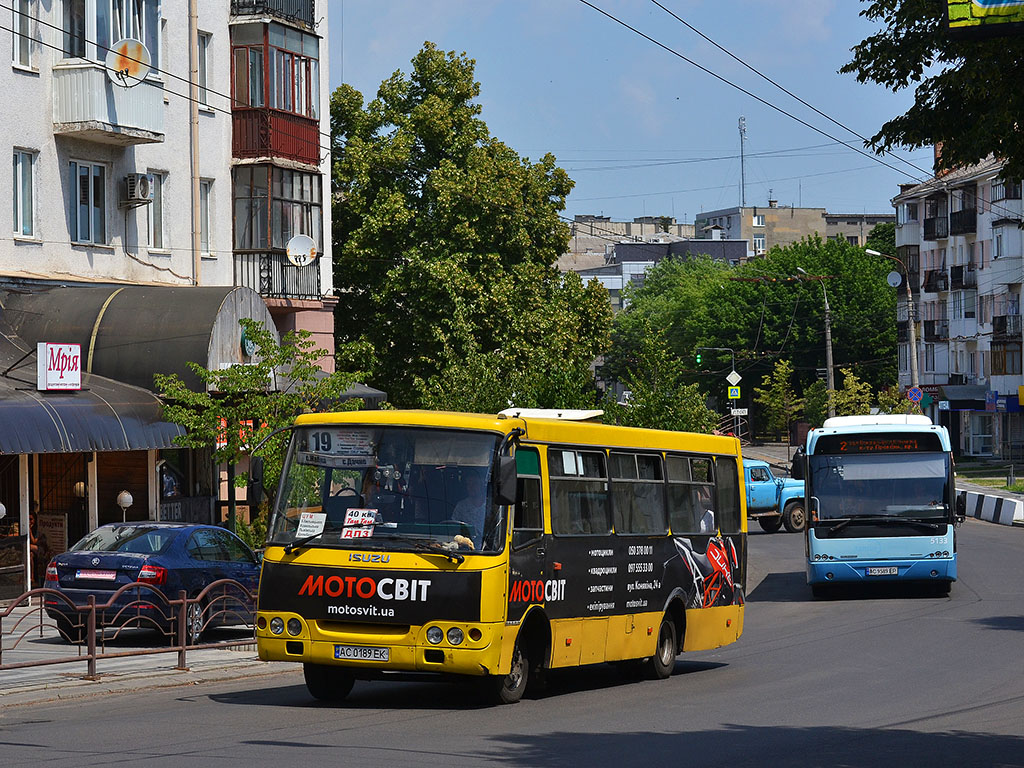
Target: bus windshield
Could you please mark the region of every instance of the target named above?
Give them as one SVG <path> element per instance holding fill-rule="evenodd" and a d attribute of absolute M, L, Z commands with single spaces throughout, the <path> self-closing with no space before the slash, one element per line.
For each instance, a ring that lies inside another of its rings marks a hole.
<path fill-rule="evenodd" d="M 491 469 L 499 438 L 498 434 L 446 429 L 345 425 L 306 426 L 295 430 L 285 466 L 282 493 L 270 525 L 269 544 L 351 548 L 369 550 L 420 550 L 433 548 L 497 553 L 504 545 L 503 509 L 493 501 Z"/>
<path fill-rule="evenodd" d="M 817 509 L 820 520 L 862 517 L 925 518 L 947 518 L 949 514 L 948 497 L 949 457 L 943 453 L 924 453 L 902 454 L 871 453 L 852 455 L 813 455 L 808 458 L 811 496 L 817 498 Z"/>

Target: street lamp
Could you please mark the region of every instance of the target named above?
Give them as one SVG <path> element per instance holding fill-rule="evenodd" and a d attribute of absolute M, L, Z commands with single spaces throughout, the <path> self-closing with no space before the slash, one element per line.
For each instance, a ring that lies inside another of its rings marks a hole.
<path fill-rule="evenodd" d="M 905 263 L 897 257 L 882 253 L 872 249 L 865 249 L 865 254 L 882 257 L 898 262 L 903 270 L 908 312 L 909 348 L 910 352 L 909 356 L 911 379 L 911 387 L 919 387 L 916 333 L 912 292 L 908 271 Z"/>
<path fill-rule="evenodd" d="M 125 522 L 126 518 L 127 509 L 132 505 L 134 500 L 132 494 L 126 490 L 122 490 L 118 495 L 116 501 L 117 505 L 122 509 L 122 521 Z"/>
<path fill-rule="evenodd" d="M 808 279 L 818 279 L 822 288 L 824 303 L 824 318 L 826 349 L 826 377 L 828 401 L 828 417 L 835 417 L 834 392 L 834 382 L 830 309 L 824 282 L 821 277 L 811 277 L 803 268 L 798 266 L 796 270 Z"/>

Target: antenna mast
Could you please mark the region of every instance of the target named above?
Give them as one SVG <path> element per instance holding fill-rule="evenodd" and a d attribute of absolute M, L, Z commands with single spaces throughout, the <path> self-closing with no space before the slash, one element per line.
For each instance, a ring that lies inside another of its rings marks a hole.
<path fill-rule="evenodd" d="M 744 116 L 740 116 L 738 124 L 740 139 L 741 181 L 740 182 L 740 203 L 741 207 L 745 207 L 745 160 L 744 145 L 746 138 L 746 122 Z"/>

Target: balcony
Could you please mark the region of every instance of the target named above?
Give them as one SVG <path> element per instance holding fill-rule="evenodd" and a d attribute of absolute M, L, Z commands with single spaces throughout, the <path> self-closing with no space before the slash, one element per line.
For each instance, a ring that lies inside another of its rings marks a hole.
<path fill-rule="evenodd" d="M 949 233 L 952 235 L 975 234 L 977 230 L 977 212 L 976 208 L 967 208 L 962 210 L 951 212 L 949 222 Z"/>
<path fill-rule="evenodd" d="M 268 252 L 234 252 L 234 285 L 252 288 L 265 298 L 284 298 L 322 300 L 320 276 L 319 260 L 304 267 L 297 267 L 291 264 L 283 251 L 272 251 Z"/>
<path fill-rule="evenodd" d="M 231 13 L 235 15 L 253 15 L 262 16 L 266 15 L 291 21 L 296 21 L 312 27 L 315 21 L 313 0 L 231 0 Z"/>
<path fill-rule="evenodd" d="M 949 290 L 949 277 L 945 270 L 931 270 L 925 272 L 924 291 L 936 293 Z"/>
<path fill-rule="evenodd" d="M 905 342 L 909 341 L 909 330 L 907 320 L 897 321 L 896 331 L 897 329 L 897 342 Z"/>
<path fill-rule="evenodd" d="M 320 143 L 319 124 L 317 120 L 266 108 L 236 108 L 232 111 L 232 153 L 235 158 L 283 158 L 318 167 L 320 162 Z"/>
<path fill-rule="evenodd" d="M 164 141 L 164 109 L 162 84 L 153 80 L 147 80 L 129 88 L 113 84 L 101 65 L 93 63 L 59 64 L 53 68 L 53 130 L 55 134 L 123 147 Z"/>
<path fill-rule="evenodd" d="M 923 324 L 924 326 L 924 337 L 926 341 L 936 341 L 949 339 L 949 325 L 948 320 L 925 320 Z"/>
<path fill-rule="evenodd" d="M 977 272 L 973 265 L 960 265 L 951 267 L 950 272 L 950 285 L 952 290 L 969 289 L 977 288 Z"/>
<path fill-rule="evenodd" d="M 992 318 L 993 330 L 993 339 L 1020 339 L 1022 335 L 1022 316 L 1018 314 L 1010 315 L 997 315 Z"/>
<path fill-rule="evenodd" d="M 925 219 L 923 229 L 923 240 L 928 241 L 932 241 L 949 238 L 949 220 L 947 216 L 943 215 Z"/>

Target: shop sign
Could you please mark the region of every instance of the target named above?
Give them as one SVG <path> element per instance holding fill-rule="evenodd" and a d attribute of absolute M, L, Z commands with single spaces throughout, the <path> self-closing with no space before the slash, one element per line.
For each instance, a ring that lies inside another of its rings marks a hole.
<path fill-rule="evenodd" d="M 41 342 L 37 343 L 37 390 L 45 391 L 81 390 L 81 346 L 77 344 L 63 344 Z"/>
<path fill-rule="evenodd" d="M 996 406 L 999 392 L 990 390 L 985 392 L 985 411 L 990 412 L 996 412 Z"/>

